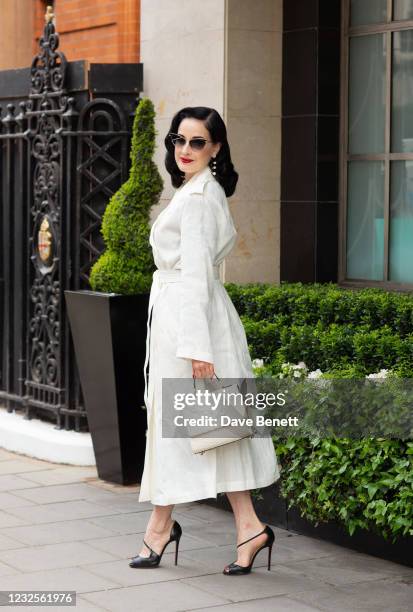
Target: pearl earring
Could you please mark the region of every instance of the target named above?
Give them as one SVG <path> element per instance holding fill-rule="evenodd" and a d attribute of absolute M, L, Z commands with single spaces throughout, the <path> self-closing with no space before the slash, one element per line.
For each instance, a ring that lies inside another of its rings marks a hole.
<path fill-rule="evenodd" d="M 212 173 L 215 177 L 216 173 L 216 159 L 214 158 L 212 162 Z"/>

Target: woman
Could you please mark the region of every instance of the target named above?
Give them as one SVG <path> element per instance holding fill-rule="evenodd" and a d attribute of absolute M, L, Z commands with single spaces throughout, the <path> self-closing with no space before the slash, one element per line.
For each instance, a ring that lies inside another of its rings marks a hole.
<path fill-rule="evenodd" d="M 176 541 L 175 565 L 182 528 L 170 517 L 175 504 L 213 497 L 225 491 L 233 509 L 237 531 L 237 560 L 224 568 L 224 574 L 231 575 L 249 573 L 257 551 L 269 547 L 269 565 L 274 532 L 260 522 L 252 505 L 250 490 L 270 485 L 279 478 L 279 470 L 271 438 L 246 438 L 197 455 L 192 453 L 189 438 L 163 438 L 161 432 L 162 378 L 211 378 L 215 374 L 220 378 L 253 378 L 252 365 L 243 325 L 218 274 L 218 266 L 234 247 L 237 236 L 226 197 L 234 193 L 238 177 L 233 167 L 224 122 L 216 110 L 204 107 L 186 107 L 175 115 L 165 142 L 167 151 L 165 163 L 174 187 L 178 188 L 169 204 L 158 216 L 151 229 L 150 240 L 156 266 L 150 295 L 145 373 L 145 400 L 148 417 L 147 444 L 139 501 L 151 501 L 154 507 L 146 529 L 141 552 L 129 563 L 133 568 L 156 567 L 168 542 Z M 146 368 L 149 361 L 149 381 L 147 385 Z"/>

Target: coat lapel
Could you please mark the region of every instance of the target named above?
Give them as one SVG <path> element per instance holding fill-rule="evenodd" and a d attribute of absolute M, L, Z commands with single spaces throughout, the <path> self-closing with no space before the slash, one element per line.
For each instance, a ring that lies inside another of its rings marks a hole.
<path fill-rule="evenodd" d="M 198 172 L 190 178 L 188 182 L 183 185 L 180 190 L 180 194 L 184 192 L 190 194 L 199 193 L 197 194 L 202 194 L 205 183 L 209 180 L 215 179 L 208 164 L 207 166 Z"/>
<path fill-rule="evenodd" d="M 216 180 L 208 164 L 207 166 L 191 177 L 188 182 L 183 184 L 174 194 L 173 199 L 180 199 L 183 194 L 203 194 L 203 191 L 205 183 L 210 180 Z M 153 247 L 153 234 L 155 226 L 162 215 L 168 210 L 172 201 L 159 213 L 152 225 L 150 233 L 149 242 Z"/>

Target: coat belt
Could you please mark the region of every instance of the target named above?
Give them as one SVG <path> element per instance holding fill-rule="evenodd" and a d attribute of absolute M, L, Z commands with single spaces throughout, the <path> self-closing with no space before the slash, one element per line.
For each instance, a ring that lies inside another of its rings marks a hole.
<path fill-rule="evenodd" d="M 149 412 L 147 369 L 149 361 L 150 341 L 150 320 L 153 306 L 162 284 L 181 281 L 181 269 L 156 269 L 153 274 L 153 278 L 150 293 L 148 310 L 147 325 L 146 348 L 146 354 L 144 368 L 144 375 L 145 383 L 144 398 L 145 406 Z M 214 279 L 219 281 L 219 266 L 214 265 L 213 268 Z"/>

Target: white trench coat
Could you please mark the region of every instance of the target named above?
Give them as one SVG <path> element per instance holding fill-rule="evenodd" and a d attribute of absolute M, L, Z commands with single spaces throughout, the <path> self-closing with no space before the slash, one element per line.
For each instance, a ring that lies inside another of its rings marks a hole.
<path fill-rule="evenodd" d="M 218 266 L 234 247 L 237 235 L 224 190 L 207 165 L 178 189 L 168 205 L 158 216 L 152 226 L 149 239 L 157 269 L 153 275 L 148 312 L 145 375 L 145 401 L 148 424 L 144 468 L 138 501 L 149 501 L 157 505 L 166 505 L 216 497 L 218 492 L 246 490 L 267 486 L 279 479 L 279 468 L 271 438 L 246 438 L 197 455 L 193 454 L 189 438 L 162 438 L 161 431 L 162 378 L 192 378 L 192 359 L 213 363 L 216 375 L 220 378 L 254 377 L 244 328 L 236 310 L 223 284 L 219 279 Z M 146 373 L 149 362 L 149 379 Z"/>

